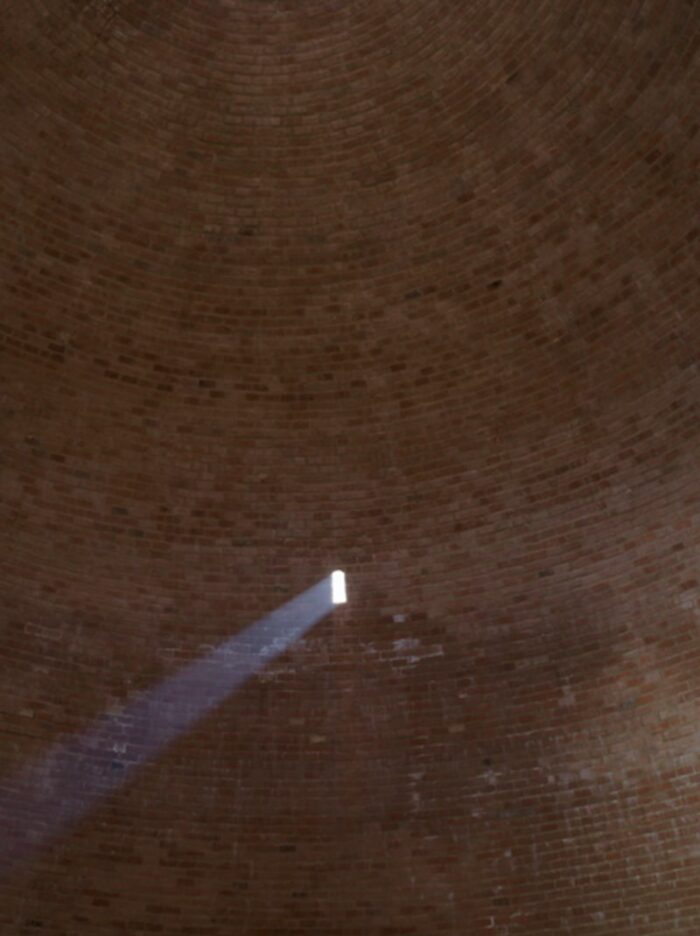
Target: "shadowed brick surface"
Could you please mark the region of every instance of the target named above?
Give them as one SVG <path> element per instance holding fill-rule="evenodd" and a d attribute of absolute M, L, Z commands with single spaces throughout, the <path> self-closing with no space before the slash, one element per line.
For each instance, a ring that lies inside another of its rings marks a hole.
<path fill-rule="evenodd" d="M 5 936 L 441 936 L 696 936 L 700 930 L 700 198 L 700 1 L 691 0 L 27 0 L 6 5 L 0 29 L 0 831 L 16 827 L 21 780 L 58 744 L 80 752 L 88 779 L 112 756 L 70 740 L 339 568 L 347 570 L 350 599 L 126 782 L 0 881 L 0 932 Z"/>

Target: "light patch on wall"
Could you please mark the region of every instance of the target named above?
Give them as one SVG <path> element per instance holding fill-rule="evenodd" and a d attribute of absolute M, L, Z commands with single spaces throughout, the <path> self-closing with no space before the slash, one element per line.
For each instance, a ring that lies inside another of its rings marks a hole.
<path fill-rule="evenodd" d="M 343 604 L 347 602 L 347 596 L 345 574 L 343 571 L 337 570 L 332 573 L 332 601 L 334 605 Z"/>

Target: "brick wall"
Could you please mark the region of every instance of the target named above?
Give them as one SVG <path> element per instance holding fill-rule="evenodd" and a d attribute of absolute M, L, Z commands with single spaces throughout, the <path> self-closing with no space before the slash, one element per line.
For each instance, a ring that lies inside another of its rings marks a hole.
<path fill-rule="evenodd" d="M 0 930 L 10 936 L 162 933 L 171 936 L 696 935 L 700 927 L 700 745 L 698 741 L 699 476 L 698 147 L 700 6 L 693 2 L 363 0 L 36 0 L 13 8 L 0 32 L 0 392 L 2 423 L 0 462 L 0 852 L 29 764 L 208 652 L 339 566 L 347 570 L 350 599 L 161 755 L 0 879 Z M 86 778 L 104 752 L 83 752 Z"/>

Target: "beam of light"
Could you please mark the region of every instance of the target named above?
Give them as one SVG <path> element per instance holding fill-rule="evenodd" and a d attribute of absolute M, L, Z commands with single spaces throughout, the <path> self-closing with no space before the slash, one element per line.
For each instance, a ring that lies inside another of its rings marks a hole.
<path fill-rule="evenodd" d="M 139 694 L 119 712 L 99 717 L 85 733 L 55 744 L 39 763 L 31 765 L 13 777 L 0 778 L 0 879 L 37 848 L 51 840 L 63 828 L 82 817 L 99 800 L 120 787 L 130 775 L 225 700 L 233 691 L 285 650 L 332 610 L 334 602 L 331 578 L 326 578 L 209 653 L 146 692 Z"/>
<path fill-rule="evenodd" d="M 343 571 L 337 570 L 332 573 L 331 579 L 332 593 L 333 605 L 343 604 L 347 602 L 347 596 L 345 574 Z"/>

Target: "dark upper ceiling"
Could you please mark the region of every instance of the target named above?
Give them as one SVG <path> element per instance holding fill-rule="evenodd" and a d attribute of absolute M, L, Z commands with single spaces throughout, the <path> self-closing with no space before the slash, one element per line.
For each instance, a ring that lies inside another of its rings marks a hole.
<path fill-rule="evenodd" d="M 698 295 L 697 237 L 698 99 L 698 5 L 686 2 L 468 2 L 244 2 L 35 0 L 18 6 L 2 27 L 0 249 L 7 490 L 14 549 L 61 580 L 106 551 L 104 575 L 124 581 L 124 550 L 113 542 L 138 515 L 131 551 L 159 542 L 176 567 L 195 550 L 235 549 L 235 543 L 270 544 L 265 524 L 290 548 L 319 538 L 325 514 L 313 521 L 314 503 L 343 489 L 349 543 L 387 507 L 372 542 L 425 502 L 463 531 L 494 522 L 504 531 L 558 506 L 592 514 L 590 491 L 602 483 L 619 503 L 649 503 L 659 477 L 680 489 L 696 466 Z M 240 521 L 263 498 L 271 518 Z M 46 525 L 61 546 L 47 559 Z"/>

